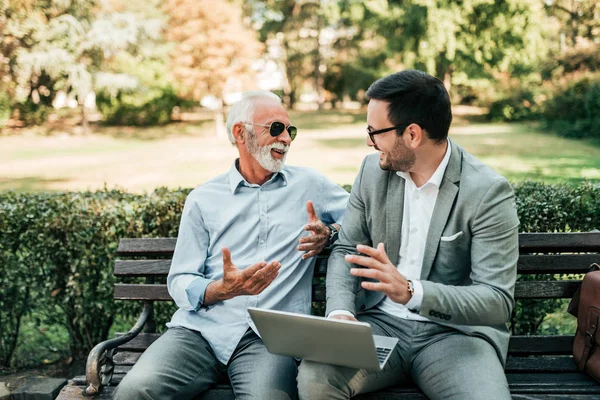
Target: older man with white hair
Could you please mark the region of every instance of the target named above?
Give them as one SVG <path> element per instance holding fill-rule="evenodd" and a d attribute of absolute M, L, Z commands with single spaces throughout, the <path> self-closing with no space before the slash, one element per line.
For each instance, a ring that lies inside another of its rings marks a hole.
<path fill-rule="evenodd" d="M 229 380 L 237 399 L 296 399 L 297 362 L 292 358 L 268 353 L 247 312 L 248 306 L 308 314 L 311 307 L 311 288 L 314 257 L 328 244 L 336 239 L 349 195 L 341 187 L 310 168 L 285 166 L 286 155 L 297 133 L 278 97 L 270 92 L 247 92 L 232 108 L 226 121 L 229 138 L 240 154 L 228 172 L 215 178 L 193 190 L 186 200 L 168 281 L 168 289 L 179 308 L 167 325 L 170 329 L 149 347 L 118 387 L 116 399 L 181 399 L 195 397 L 220 382 Z"/>

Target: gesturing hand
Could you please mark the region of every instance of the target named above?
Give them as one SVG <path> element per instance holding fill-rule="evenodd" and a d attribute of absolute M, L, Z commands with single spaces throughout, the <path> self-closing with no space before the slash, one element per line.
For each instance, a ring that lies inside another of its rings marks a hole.
<path fill-rule="evenodd" d="M 365 245 L 357 245 L 357 251 L 371 257 L 356 255 L 346 255 L 345 260 L 351 263 L 360 265 L 367 268 L 353 268 L 349 271 L 354 276 L 374 279 L 380 282 L 369 282 L 365 281 L 360 284 L 364 289 L 382 292 L 388 296 L 391 300 L 397 303 L 405 304 L 410 300 L 411 296 L 408 291 L 407 281 L 398 271 L 388 258 L 383 243 L 379 243 L 376 249 Z"/>
<path fill-rule="evenodd" d="M 223 262 L 223 277 L 219 283 L 219 291 L 222 296 L 221 300 L 227 299 L 243 295 L 255 295 L 261 293 L 277 276 L 281 266 L 280 262 L 274 261 L 267 263 L 263 261 L 255 264 L 243 270 L 239 270 L 231 261 L 231 254 L 229 248 L 222 248 Z"/>
<path fill-rule="evenodd" d="M 306 251 L 306 253 L 302 255 L 302 259 L 306 259 L 315 256 L 320 253 L 327 244 L 331 231 L 318 217 L 315 211 L 312 201 L 308 200 L 306 205 L 308 213 L 308 223 L 304 228 L 304 230 L 310 232 L 310 235 L 299 239 L 299 246 L 296 248 L 300 251 Z"/>

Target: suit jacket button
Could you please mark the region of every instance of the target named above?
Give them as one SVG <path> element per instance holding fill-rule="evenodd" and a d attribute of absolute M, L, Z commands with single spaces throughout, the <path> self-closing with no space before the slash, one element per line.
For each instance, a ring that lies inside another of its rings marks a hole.
<path fill-rule="evenodd" d="M 364 311 L 366 307 L 364 304 L 360 306 L 360 310 L 363 311 Z"/>

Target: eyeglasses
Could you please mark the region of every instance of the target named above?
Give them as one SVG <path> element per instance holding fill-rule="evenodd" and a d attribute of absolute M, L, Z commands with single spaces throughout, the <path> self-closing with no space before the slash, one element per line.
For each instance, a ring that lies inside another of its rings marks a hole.
<path fill-rule="evenodd" d="M 289 134 L 292 141 L 294 140 L 297 134 L 297 127 L 290 125 L 286 126 L 283 122 L 275 121 L 268 125 L 264 124 L 258 124 L 247 122 L 243 122 L 244 124 L 248 124 L 256 126 L 269 127 L 269 132 L 272 137 L 276 137 L 283 133 L 286 129 Z"/>
<path fill-rule="evenodd" d="M 397 125 L 395 126 L 378 130 L 372 131 L 367 126 L 366 130 L 372 142 L 375 143 L 375 140 L 374 135 L 375 135 L 391 131 L 392 130 L 399 130 L 403 131 L 412 123 L 409 123 L 405 124 Z"/>

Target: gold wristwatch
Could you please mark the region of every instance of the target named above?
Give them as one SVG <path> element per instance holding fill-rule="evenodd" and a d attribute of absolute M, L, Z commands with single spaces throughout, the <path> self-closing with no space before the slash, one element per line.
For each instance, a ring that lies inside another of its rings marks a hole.
<path fill-rule="evenodd" d="M 411 298 L 414 296 L 414 286 L 412 281 L 411 280 L 407 280 L 407 289 L 409 293 Z"/>

